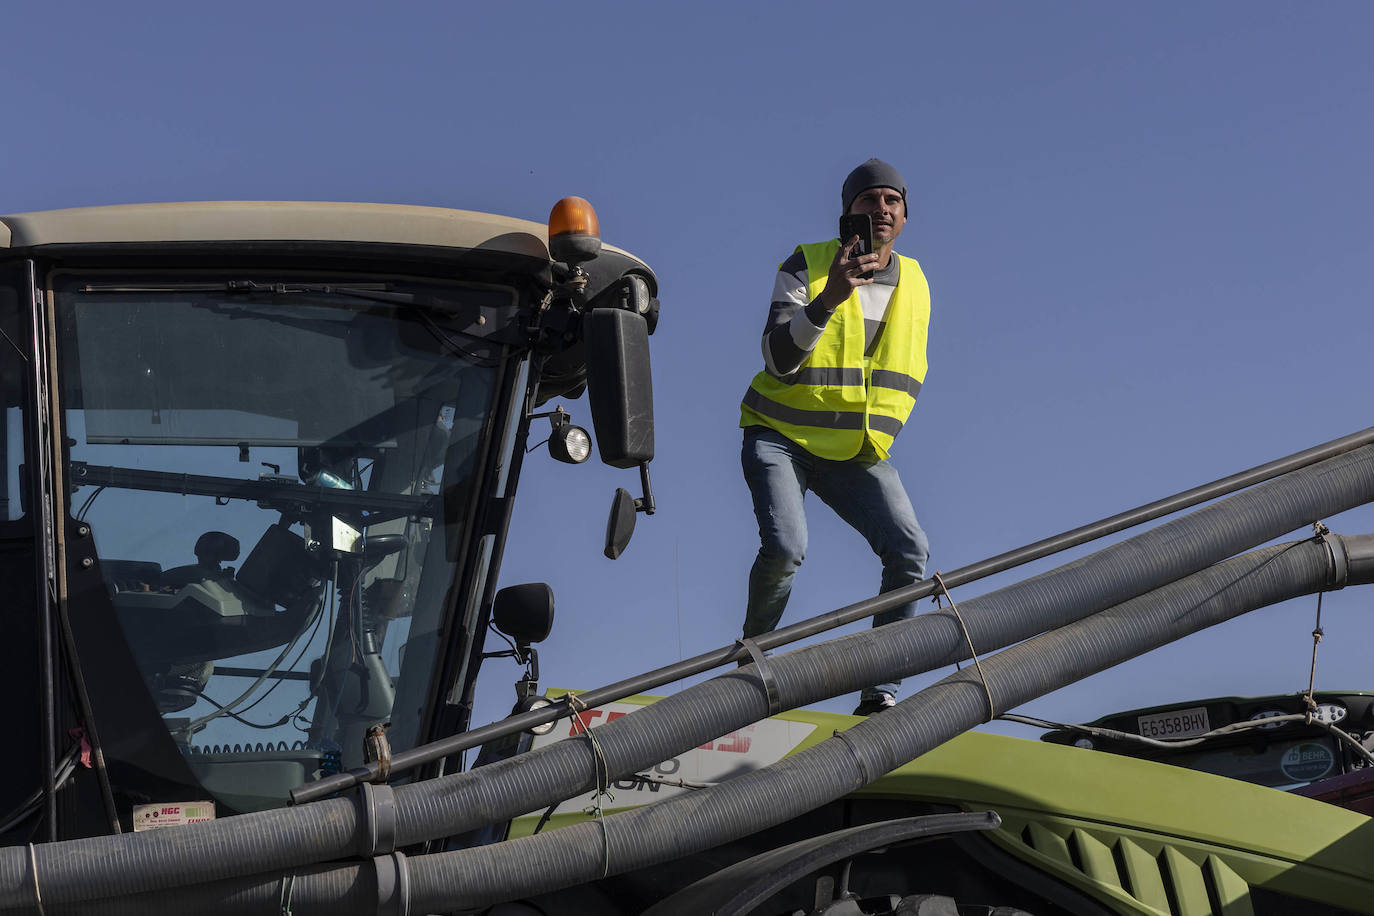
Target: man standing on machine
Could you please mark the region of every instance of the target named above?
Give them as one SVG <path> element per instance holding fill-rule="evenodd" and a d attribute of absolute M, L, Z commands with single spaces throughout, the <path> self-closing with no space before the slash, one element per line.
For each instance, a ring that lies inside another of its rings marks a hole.
<path fill-rule="evenodd" d="M 750 573 L 744 635 L 747 639 L 773 630 L 780 621 L 808 543 L 803 497 L 810 489 L 866 539 L 882 562 L 881 592 L 915 583 L 923 577 L 930 550 L 897 471 L 887 460 L 891 445 L 911 411 L 925 375 L 930 292 L 919 263 L 892 251 L 908 217 L 906 184 L 894 167 L 872 158 L 851 172 L 843 184 L 839 238 L 800 246 L 780 265 L 763 340 L 764 368 L 754 378 L 742 402 L 743 466 L 759 526 L 761 546 Z M 898 682 L 888 682 L 865 689 L 855 715 L 869 715 L 894 705 Z M 914 601 L 875 616 L 874 627 L 915 615 Z"/>

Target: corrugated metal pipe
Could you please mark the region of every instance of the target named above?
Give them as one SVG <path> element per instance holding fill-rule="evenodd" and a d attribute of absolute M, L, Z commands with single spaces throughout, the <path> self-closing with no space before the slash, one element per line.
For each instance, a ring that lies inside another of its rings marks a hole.
<path fill-rule="evenodd" d="M 1115 605 L 1312 522 L 1374 498 L 1374 446 L 1365 446 L 1268 482 L 1034 578 L 959 605 L 971 639 L 980 652 L 990 651 Z M 280 873 L 318 862 L 377 854 L 366 806 L 349 799 L 331 799 L 303 806 L 229 818 L 182 831 L 157 831 L 0 850 L 0 909 L 32 908 L 35 898 L 35 867 L 47 911 L 66 903 L 110 898 L 261 873 Z M 613 778 L 637 771 L 783 709 L 789 709 L 859 689 L 892 676 L 905 677 L 968 657 L 964 634 L 951 613 L 939 611 L 767 659 L 775 704 L 753 664 L 696 686 L 595 730 Z M 511 818 L 590 790 L 594 781 L 594 753 L 585 740 L 570 740 L 496 765 L 394 789 L 394 806 L 381 806 L 395 822 L 388 839 L 398 848 Z"/>
<path fill-rule="evenodd" d="M 48 913 L 130 916 L 168 905 L 205 915 L 277 912 L 288 879 L 294 915 L 449 912 L 537 894 L 678 858 L 781 823 L 853 791 L 988 718 L 990 697 L 998 712 L 1006 710 L 1184 636 L 1254 609 L 1315 592 L 1374 581 L 1374 534 L 1347 538 L 1330 535 L 1253 551 L 985 658 L 843 733 L 762 770 L 642 808 L 497 845 L 417 857 L 379 857 L 368 863 L 315 868 L 289 878 L 279 873 L 120 899 L 48 908 Z"/>

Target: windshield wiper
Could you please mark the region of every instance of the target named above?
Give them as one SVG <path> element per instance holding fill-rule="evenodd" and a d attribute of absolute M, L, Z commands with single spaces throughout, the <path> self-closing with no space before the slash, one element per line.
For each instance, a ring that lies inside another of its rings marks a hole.
<path fill-rule="evenodd" d="M 428 297 L 422 299 L 413 294 L 393 292 L 389 284 L 375 283 L 351 283 L 343 285 L 306 283 L 265 283 L 243 279 L 233 279 L 222 282 L 150 284 L 136 286 L 108 284 L 87 284 L 81 288 L 82 292 L 91 293 L 204 292 L 221 292 L 254 295 L 296 295 L 309 294 L 332 295 L 391 304 L 412 305 L 422 304 L 452 307 L 452 304 Z"/>
<path fill-rule="evenodd" d="M 250 280 L 228 280 L 224 288 L 228 293 L 282 295 L 323 294 L 391 304 L 441 306 L 453 311 L 452 304 L 430 297 L 419 297 L 414 294 L 393 292 L 387 284 L 351 284 L 340 286 L 329 284 L 301 283 L 260 283 Z"/>

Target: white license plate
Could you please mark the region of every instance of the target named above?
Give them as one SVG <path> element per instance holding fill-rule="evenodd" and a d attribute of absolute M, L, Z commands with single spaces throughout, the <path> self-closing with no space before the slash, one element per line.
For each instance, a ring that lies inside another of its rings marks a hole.
<path fill-rule="evenodd" d="M 1138 717 L 1139 734 L 1145 737 L 1160 739 L 1167 738 L 1185 738 L 1204 734 L 1211 730 L 1209 723 L 1207 709 L 1203 707 L 1195 707 L 1162 713 L 1146 715 Z"/>

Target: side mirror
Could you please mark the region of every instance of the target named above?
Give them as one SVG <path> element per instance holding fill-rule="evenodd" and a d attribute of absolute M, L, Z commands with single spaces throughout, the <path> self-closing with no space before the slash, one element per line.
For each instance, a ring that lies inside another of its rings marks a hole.
<path fill-rule="evenodd" d="M 604 554 L 608 559 L 616 559 L 621 555 L 631 539 L 636 525 L 636 502 L 629 492 L 619 487 L 614 495 L 606 530 Z"/>
<path fill-rule="evenodd" d="M 614 467 L 630 468 L 652 460 L 654 453 L 654 415 L 647 321 L 640 314 L 620 308 L 592 308 L 584 316 L 584 336 L 587 352 L 588 393 L 601 462 Z"/>
<path fill-rule="evenodd" d="M 527 647 L 548 637 L 552 629 L 554 612 L 554 597 L 551 587 L 544 583 L 529 583 L 505 587 L 495 594 L 492 617 L 495 626 L 512 638 L 519 647 Z"/>

